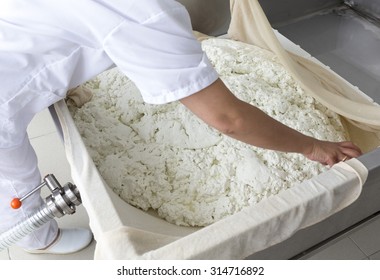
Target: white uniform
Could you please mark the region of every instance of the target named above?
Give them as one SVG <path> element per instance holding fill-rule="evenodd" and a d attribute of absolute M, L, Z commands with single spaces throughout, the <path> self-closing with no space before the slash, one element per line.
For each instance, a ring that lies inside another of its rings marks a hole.
<path fill-rule="evenodd" d="M 180 99 L 207 87 L 217 79 L 217 74 L 202 51 L 200 45 L 193 36 L 189 16 L 183 6 L 172 0 L 2 0 L 0 11 L 0 186 L 0 232 L 4 231 L 41 204 L 41 197 L 37 194 L 25 201 L 20 210 L 11 210 L 9 204 L 13 197 L 21 197 L 31 189 L 40 183 L 40 175 L 37 166 L 37 159 L 26 134 L 26 128 L 35 114 L 57 101 L 65 97 L 67 90 L 84 82 L 115 64 L 138 86 L 146 103 L 160 104 Z M 37 232 L 25 238 L 19 245 L 27 249 L 42 248 L 51 242 L 56 235 L 57 226 L 54 221 Z M 55 160 L 53 154 L 51 160 Z"/>

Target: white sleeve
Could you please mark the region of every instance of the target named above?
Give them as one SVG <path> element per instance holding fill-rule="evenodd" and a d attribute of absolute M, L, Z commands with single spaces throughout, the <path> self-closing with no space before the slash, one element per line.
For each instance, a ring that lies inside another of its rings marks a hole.
<path fill-rule="evenodd" d="M 153 14 L 142 22 L 137 22 L 133 20 L 125 20 L 108 35 L 104 42 L 104 49 L 113 62 L 134 82 L 141 92 L 145 102 L 155 104 L 162 104 L 183 98 L 201 90 L 215 81 L 219 77 L 202 49 L 200 44 L 193 35 L 190 19 L 186 10 L 182 5 L 178 5 L 160 13 Z"/>

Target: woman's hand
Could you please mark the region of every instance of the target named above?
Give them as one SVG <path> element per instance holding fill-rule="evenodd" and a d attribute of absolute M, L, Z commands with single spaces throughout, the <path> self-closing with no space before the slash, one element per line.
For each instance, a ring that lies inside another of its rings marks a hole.
<path fill-rule="evenodd" d="M 360 156 L 362 153 L 359 147 L 349 141 L 341 142 L 331 142 L 318 140 L 314 140 L 310 152 L 305 153 L 304 156 L 311 160 L 319 162 L 322 164 L 332 166 L 338 162 L 343 161 Z"/>

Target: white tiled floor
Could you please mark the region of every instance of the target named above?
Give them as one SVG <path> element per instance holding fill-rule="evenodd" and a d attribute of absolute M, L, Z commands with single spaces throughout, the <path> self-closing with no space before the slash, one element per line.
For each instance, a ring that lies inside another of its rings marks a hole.
<path fill-rule="evenodd" d="M 380 260 L 380 216 L 377 215 L 353 229 L 330 241 L 302 257 L 299 259 L 322 260 Z"/>
<path fill-rule="evenodd" d="M 327 260 L 361 260 L 365 259 L 380 260 L 380 217 L 375 217 L 356 228 L 333 240 L 313 251 L 306 254 L 300 259 Z M 39 164 L 42 175 L 53 173 L 61 184 L 71 181 L 69 166 L 66 160 L 61 139 L 59 137 L 52 119 L 47 109 L 36 116 L 29 127 L 28 131 L 31 142 L 35 149 L 39 159 Z M 22 250 L 14 246 L 0 253 L 0 260 L 34 260 L 38 259 L 43 260 L 55 259 L 60 260 L 89 260 L 93 259 L 95 244 L 95 240 L 89 247 L 75 254 L 61 256 L 53 255 L 35 255 L 26 253 Z M 57 220 L 61 227 L 84 227 L 89 228 L 88 223 L 88 216 L 83 206 L 79 206 L 76 213 L 70 216 L 66 216 Z"/>

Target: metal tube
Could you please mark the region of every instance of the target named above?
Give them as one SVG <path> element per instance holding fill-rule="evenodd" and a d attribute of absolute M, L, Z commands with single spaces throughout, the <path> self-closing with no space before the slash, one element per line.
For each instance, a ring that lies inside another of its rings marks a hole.
<path fill-rule="evenodd" d="M 39 210 L 18 223 L 14 226 L 8 230 L 0 234 L 0 252 L 5 249 L 16 243 L 27 235 L 41 227 L 51 220 L 55 217 L 49 209 L 45 203 Z"/>

